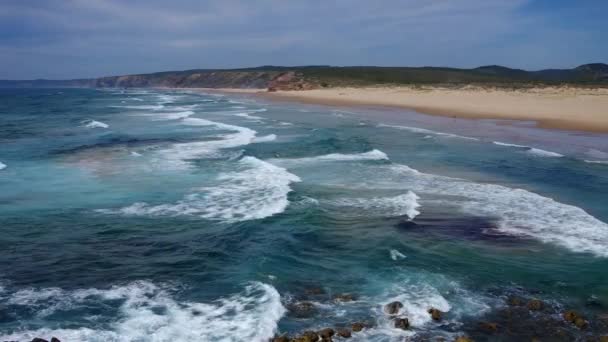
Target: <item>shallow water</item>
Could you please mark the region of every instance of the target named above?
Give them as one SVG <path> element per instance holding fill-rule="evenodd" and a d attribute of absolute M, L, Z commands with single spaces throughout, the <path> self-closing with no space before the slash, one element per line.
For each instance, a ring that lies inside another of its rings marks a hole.
<path fill-rule="evenodd" d="M 360 320 L 369 325 L 351 341 L 396 341 L 475 334 L 470 327 L 477 322 L 494 318 L 510 295 L 539 298 L 555 309 L 574 308 L 585 314 L 592 324 L 588 330 L 568 329 L 577 338 L 606 333 L 606 327 L 592 319 L 608 310 L 608 174 L 606 136 L 543 131 L 531 127 L 519 129 L 492 122 L 470 124 L 453 121 L 445 128 L 439 121 L 410 113 L 397 119 L 395 111 L 356 109 L 339 110 L 317 106 L 261 102 L 251 98 L 154 90 L 12 89 L 0 91 L 0 341 L 56 336 L 64 341 L 264 341 L 278 332 L 293 334 L 310 329 L 345 326 Z M 399 299 L 413 328 L 407 331 L 395 329 L 381 306 Z M 293 305 L 303 300 L 313 302 L 313 312 L 302 316 L 293 311 Z M 442 323 L 434 323 L 426 310 L 432 306 L 446 312 Z M 517 332 L 499 337 L 480 335 L 475 340 L 522 340 Z M 331 299 L 340 293 L 354 294 L 355 301 L 342 302 Z M 514 138 L 514 131 L 530 133 Z"/>

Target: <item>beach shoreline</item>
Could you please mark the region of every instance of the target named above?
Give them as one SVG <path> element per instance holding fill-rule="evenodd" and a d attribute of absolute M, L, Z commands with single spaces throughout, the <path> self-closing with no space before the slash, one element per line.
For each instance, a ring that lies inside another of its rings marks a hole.
<path fill-rule="evenodd" d="M 332 88 L 308 90 L 267 92 L 263 89 L 212 89 L 200 88 L 196 90 L 207 92 L 242 93 L 275 100 L 332 106 L 350 106 L 387 107 L 413 110 L 421 113 L 454 118 L 532 121 L 540 128 L 583 131 L 601 133 L 608 133 L 608 89 L 600 88 L 548 87 L 509 90 L 468 86 L 455 89 L 438 87 L 399 87 Z"/>

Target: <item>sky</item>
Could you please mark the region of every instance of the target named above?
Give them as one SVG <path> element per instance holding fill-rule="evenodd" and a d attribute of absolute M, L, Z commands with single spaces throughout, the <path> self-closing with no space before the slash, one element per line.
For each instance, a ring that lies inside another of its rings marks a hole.
<path fill-rule="evenodd" d="M 608 0 L 172 0 L 0 0 L 0 79 L 66 79 L 202 68 L 231 68 L 267 65 L 348 65 L 473 67 L 495 64 L 530 70 L 549 68 L 569 68 L 592 62 L 608 63 Z"/>

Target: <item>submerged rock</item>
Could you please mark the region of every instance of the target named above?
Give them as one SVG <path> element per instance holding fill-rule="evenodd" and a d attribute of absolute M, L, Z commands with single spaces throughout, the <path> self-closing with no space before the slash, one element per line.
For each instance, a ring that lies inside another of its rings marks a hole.
<path fill-rule="evenodd" d="M 493 333 L 497 331 L 498 331 L 498 325 L 497 323 L 487 322 L 483 322 L 479 323 L 479 329 L 485 332 Z"/>
<path fill-rule="evenodd" d="M 407 318 L 396 318 L 394 321 L 394 327 L 397 328 L 404 330 L 407 330 L 409 327 L 410 326 L 409 321 Z"/>
<path fill-rule="evenodd" d="M 313 303 L 309 302 L 298 302 L 288 306 L 288 309 L 291 315 L 292 315 L 299 318 L 307 318 L 312 316 L 316 313 L 316 309 Z"/>
<path fill-rule="evenodd" d="M 535 299 L 533 299 L 529 301 L 527 305 L 527 308 L 532 311 L 539 311 L 543 309 L 544 305 L 544 304 L 541 300 Z"/>
<path fill-rule="evenodd" d="M 310 286 L 304 290 L 304 294 L 314 296 L 318 296 L 326 294 L 326 292 L 322 287 L 318 286 Z"/>
<path fill-rule="evenodd" d="M 523 306 L 524 304 L 524 300 L 520 297 L 514 296 L 512 296 L 507 299 L 507 304 L 511 306 Z"/>
<path fill-rule="evenodd" d="M 435 308 L 430 308 L 428 311 L 428 312 L 431 316 L 433 320 L 437 321 L 441 320 L 443 312 Z"/>
<path fill-rule="evenodd" d="M 339 294 L 334 297 L 334 300 L 338 302 L 350 302 L 354 300 L 355 300 L 355 296 L 351 294 L 345 293 L 347 294 Z"/>
<path fill-rule="evenodd" d="M 337 330 L 337 335 L 343 338 L 350 338 L 352 335 L 350 330 L 345 328 L 342 328 Z"/>
<path fill-rule="evenodd" d="M 454 341 L 455 342 L 474 342 L 473 340 L 469 338 L 464 336 L 459 336 L 461 337 L 457 337 Z"/>
<path fill-rule="evenodd" d="M 363 323 L 357 322 L 355 323 L 353 323 L 351 327 L 353 332 L 358 332 L 362 331 L 365 326 Z"/>
<path fill-rule="evenodd" d="M 318 333 L 319 336 L 324 339 L 329 339 L 334 336 L 335 332 L 333 329 L 329 328 L 327 328 L 320 330 Z"/>
<path fill-rule="evenodd" d="M 564 320 L 573 324 L 579 329 L 583 329 L 587 328 L 588 324 L 588 323 L 580 314 L 575 311 L 571 310 L 567 310 L 569 311 L 564 312 L 562 316 L 563 316 Z"/>
<path fill-rule="evenodd" d="M 270 341 L 272 342 L 290 342 L 290 340 L 287 336 L 283 335 L 284 336 L 279 336 L 275 337 Z"/>
<path fill-rule="evenodd" d="M 293 341 L 296 342 L 315 342 L 319 341 L 319 337 L 317 333 L 313 331 L 305 331 L 301 336 L 294 339 Z"/>
<path fill-rule="evenodd" d="M 399 313 L 400 309 L 403 308 L 403 304 L 402 303 L 398 301 L 395 301 L 385 305 L 384 310 L 387 314 L 391 315 L 395 315 Z"/>

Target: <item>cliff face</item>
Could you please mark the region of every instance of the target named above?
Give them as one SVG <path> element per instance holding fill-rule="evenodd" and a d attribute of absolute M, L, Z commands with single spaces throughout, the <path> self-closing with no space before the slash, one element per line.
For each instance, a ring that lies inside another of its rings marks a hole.
<path fill-rule="evenodd" d="M 608 65 L 599 63 L 583 65 L 573 69 L 554 69 L 535 71 L 529 71 L 493 65 L 470 69 L 423 67 L 419 68 L 358 66 L 349 67 L 313 66 L 289 67 L 266 66 L 255 68 L 223 70 L 211 70 L 205 69 L 107 77 L 92 79 L 62 80 L 0 81 L 0 87 L 119 87 L 124 88 L 139 87 L 202 88 L 266 88 L 270 91 L 285 90 L 302 90 L 326 87 L 383 85 L 484 85 L 502 87 L 538 86 L 549 85 L 599 86 L 604 87 L 608 86 Z"/>
<path fill-rule="evenodd" d="M 97 79 L 95 83 L 95 87 L 163 87 L 186 88 L 267 88 L 270 82 L 281 73 L 277 71 L 202 71 L 189 73 L 183 72 L 167 73 L 105 77 Z"/>

